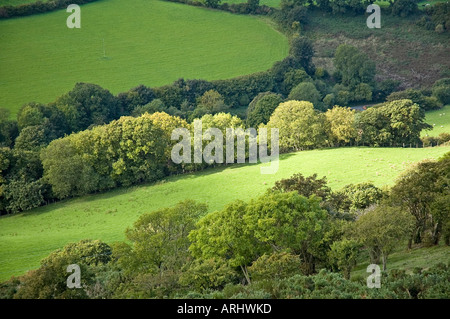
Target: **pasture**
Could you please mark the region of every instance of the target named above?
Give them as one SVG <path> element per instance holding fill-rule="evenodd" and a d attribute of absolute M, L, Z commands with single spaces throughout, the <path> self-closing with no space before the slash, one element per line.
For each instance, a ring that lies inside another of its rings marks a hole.
<path fill-rule="evenodd" d="M 13 118 L 23 103 L 34 101 L 46 104 L 72 89 L 76 82 L 85 82 L 98 84 L 116 94 L 141 84 L 153 87 L 171 83 L 179 78 L 213 80 L 230 78 L 269 69 L 275 61 L 282 60 L 288 53 L 288 40 L 264 20 L 256 17 L 240 15 L 156 0 L 102 0 L 81 6 L 81 29 L 70 29 L 65 25 L 69 14 L 62 10 L 31 16 L 0 21 L 0 105 L 9 109 Z"/>
<path fill-rule="evenodd" d="M 426 113 L 426 122 L 434 127 L 431 131 L 422 131 L 422 136 L 437 136 L 442 133 L 450 133 L 450 105 L 446 105 L 446 106 L 438 110 L 430 111 Z"/>

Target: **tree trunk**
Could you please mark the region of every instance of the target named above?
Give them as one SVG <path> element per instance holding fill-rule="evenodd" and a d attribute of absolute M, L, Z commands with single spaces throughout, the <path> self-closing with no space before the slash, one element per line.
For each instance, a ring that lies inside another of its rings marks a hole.
<path fill-rule="evenodd" d="M 383 271 L 386 271 L 387 269 L 387 256 L 388 258 L 387 254 L 383 254 L 382 256 L 383 266 Z"/>
<path fill-rule="evenodd" d="M 251 283 L 251 281 L 248 273 L 247 268 L 246 266 L 241 266 L 243 265 L 240 266 L 246 280 L 249 286 Z"/>
<path fill-rule="evenodd" d="M 438 245 L 439 244 L 441 225 L 441 223 L 437 222 L 433 230 L 432 237 L 433 243 L 434 245 Z"/>
<path fill-rule="evenodd" d="M 348 280 L 350 280 L 351 271 L 351 267 L 349 267 L 345 269 L 344 272 L 344 278 Z"/>
<path fill-rule="evenodd" d="M 373 247 L 369 252 L 370 259 L 372 264 L 379 264 L 380 262 L 380 257 L 381 253 L 378 248 L 379 247 Z"/>

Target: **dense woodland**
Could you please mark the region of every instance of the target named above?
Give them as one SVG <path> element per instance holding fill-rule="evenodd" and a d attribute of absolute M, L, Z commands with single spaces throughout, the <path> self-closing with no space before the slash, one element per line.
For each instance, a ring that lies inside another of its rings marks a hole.
<path fill-rule="evenodd" d="M 280 128 L 279 146 L 282 153 L 328 147 L 364 146 L 379 147 L 426 147 L 449 142 L 450 134 L 421 138 L 421 132 L 432 127 L 424 122 L 426 111 L 438 109 L 450 103 L 450 78 L 442 78 L 427 88 L 399 90 L 400 82 L 392 80 L 375 81 L 375 64 L 361 51 L 351 45 L 341 44 L 333 56 L 336 71 L 331 74 L 313 63 L 314 50 L 311 40 L 301 35 L 301 27 L 308 23 L 307 10 L 322 10 L 331 14 L 353 14 L 364 10 L 369 2 L 340 0 L 302 1 L 282 1 L 280 10 L 258 5 L 259 1 L 231 5 L 215 0 L 197 2 L 186 0 L 181 2 L 244 14 L 264 14 L 272 17 L 290 38 L 290 55 L 267 71 L 227 80 L 212 81 L 180 79 L 170 85 L 152 88 L 142 85 L 117 95 L 95 84 L 77 83 L 72 90 L 48 104 L 31 102 L 22 106 L 16 119 L 10 119 L 7 110 L 0 108 L 0 214 L 13 214 L 64 199 L 162 179 L 166 176 L 201 170 L 218 164 L 176 164 L 171 161 L 171 149 L 178 142 L 171 140 L 172 129 L 181 127 L 193 130 L 193 119 L 202 119 L 203 129 L 217 127 L 225 134 L 225 128 Z M 368 290 L 363 278 L 351 278 L 350 273 L 362 255 L 387 270 L 388 258 L 399 241 L 410 247 L 419 244 L 429 246 L 450 243 L 450 153 L 437 161 L 421 162 L 406 171 L 392 188 L 380 189 L 369 183 L 349 185 L 336 192 L 328 188 L 326 178 L 297 174 L 279 182 L 262 197 L 245 202 L 237 200 L 219 211 L 207 214 L 206 204 L 186 200 L 175 206 L 142 215 L 126 233 L 127 243 L 110 244 L 85 240 L 68 245 L 42 260 L 41 267 L 0 285 L 0 296 L 4 298 L 291 298 L 448 298 L 450 269 L 444 264 L 410 274 L 399 271 L 386 273 L 382 290 Z M 425 29 L 448 33 L 450 26 L 449 4 L 436 4 L 421 14 L 414 0 L 396 0 L 385 10 L 389 14 L 403 17 L 412 15 Z M 0 17 L 6 18 L 47 11 L 65 5 L 64 0 L 0 8 Z M 83 289 L 67 289 L 64 264 L 79 263 L 83 272 Z M 348 106 L 377 104 L 360 112 Z"/>

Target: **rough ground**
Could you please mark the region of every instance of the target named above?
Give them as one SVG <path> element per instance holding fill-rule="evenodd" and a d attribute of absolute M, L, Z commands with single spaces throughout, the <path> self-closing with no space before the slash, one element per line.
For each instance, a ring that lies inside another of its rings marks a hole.
<path fill-rule="evenodd" d="M 376 79 L 380 81 L 389 78 L 396 80 L 401 80 L 401 89 L 410 88 L 429 87 L 438 79 L 444 77 L 450 77 L 450 33 L 439 34 L 433 31 L 429 31 L 416 25 L 417 17 L 402 19 L 382 15 L 382 29 L 369 29 L 365 24 L 365 17 L 329 17 L 313 12 L 310 23 L 305 30 L 305 34 L 314 39 L 316 54 L 314 61 L 317 66 L 323 67 L 330 72 L 334 72 L 333 60 L 334 52 L 338 45 L 346 43 L 358 47 L 376 62 L 377 72 Z"/>

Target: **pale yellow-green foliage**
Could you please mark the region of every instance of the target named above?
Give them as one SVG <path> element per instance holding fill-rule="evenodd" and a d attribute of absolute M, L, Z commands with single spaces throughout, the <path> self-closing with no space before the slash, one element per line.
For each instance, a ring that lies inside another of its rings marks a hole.
<path fill-rule="evenodd" d="M 280 104 L 275 110 L 271 117 L 267 126 L 269 130 L 272 128 L 279 128 L 279 143 L 280 151 L 283 152 L 294 150 L 300 150 L 316 148 L 324 146 L 326 141 L 325 126 L 325 120 L 324 115 L 315 110 L 312 102 L 291 100 Z"/>

